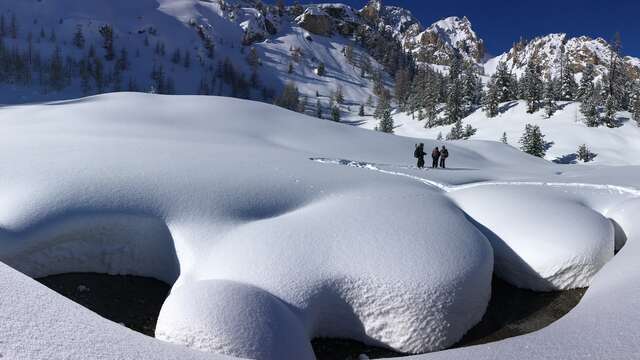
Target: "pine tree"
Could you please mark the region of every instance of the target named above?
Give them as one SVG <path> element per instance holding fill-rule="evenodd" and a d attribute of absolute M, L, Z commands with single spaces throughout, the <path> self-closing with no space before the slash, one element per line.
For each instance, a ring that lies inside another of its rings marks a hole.
<path fill-rule="evenodd" d="M 387 96 L 382 96 L 379 101 L 374 117 L 380 121 L 377 127 L 378 131 L 388 133 L 394 133 L 394 123 L 393 119 L 391 115 L 391 107 Z"/>
<path fill-rule="evenodd" d="M 364 105 L 361 104 L 359 108 L 359 110 L 358 115 L 362 117 L 365 116 L 365 110 Z"/>
<path fill-rule="evenodd" d="M 405 110 L 407 109 L 407 105 L 409 101 L 409 97 L 411 93 L 411 76 L 408 70 L 401 69 L 396 73 L 395 80 L 395 95 L 400 108 L 400 109 Z"/>
<path fill-rule="evenodd" d="M 636 90 L 635 101 L 634 99 L 632 110 L 632 117 L 636 122 L 639 127 L 640 127 L 640 85 Z"/>
<path fill-rule="evenodd" d="M 521 150 L 524 152 L 534 156 L 543 158 L 546 154 L 546 145 L 544 141 L 544 137 L 538 125 L 527 124 L 524 133 L 519 141 L 521 145 Z"/>
<path fill-rule="evenodd" d="M 331 117 L 332 121 L 336 122 L 340 122 L 341 120 L 341 113 L 340 108 L 338 104 L 334 103 L 332 107 L 331 108 Z"/>
<path fill-rule="evenodd" d="M 598 112 L 596 104 L 595 94 L 592 93 L 591 95 L 584 95 L 586 96 L 583 101 L 580 107 L 580 111 L 585 118 L 585 124 L 589 127 L 597 127 L 600 125 L 600 121 Z"/>
<path fill-rule="evenodd" d="M 322 110 L 322 105 L 320 100 L 318 99 L 317 98 L 316 105 L 316 117 L 322 119 L 323 115 Z"/>
<path fill-rule="evenodd" d="M 541 79 L 541 69 L 535 59 L 531 59 L 527 65 L 524 79 L 525 99 L 527 102 L 527 113 L 534 113 L 539 110 L 543 89 L 543 83 Z"/>
<path fill-rule="evenodd" d="M 517 89 L 517 83 L 512 75 L 509 71 L 505 62 L 500 62 L 496 68 L 495 79 L 495 84 L 497 93 L 498 103 L 510 101 L 515 99 L 516 95 L 514 91 L 514 84 Z"/>
<path fill-rule="evenodd" d="M 562 76 L 560 80 L 560 100 L 566 101 L 570 101 L 575 99 L 576 97 L 578 86 L 575 81 L 575 77 L 570 67 L 568 62 L 565 62 L 562 73 Z"/>
<path fill-rule="evenodd" d="M 482 84 L 474 69 L 473 65 L 467 63 L 462 76 L 462 93 L 463 111 L 465 116 L 469 114 L 475 110 L 476 106 L 480 104 L 482 88 Z"/>
<path fill-rule="evenodd" d="M 85 43 L 85 38 L 82 31 L 82 28 L 79 24 L 76 29 L 76 31 L 73 38 L 73 44 L 76 48 L 80 49 L 84 49 Z"/>
<path fill-rule="evenodd" d="M 254 72 L 260 64 L 260 59 L 257 51 L 255 47 L 251 47 L 251 48 L 248 53 L 246 58 L 247 62 Z"/>
<path fill-rule="evenodd" d="M 485 106 L 484 108 L 486 113 L 489 118 L 492 118 L 498 115 L 499 103 L 499 93 L 495 77 L 492 77 L 488 85 L 487 95 L 485 99 Z"/>
<path fill-rule="evenodd" d="M 103 38 L 103 47 L 105 51 L 105 59 L 108 61 L 112 61 L 115 57 L 114 42 L 113 35 L 113 27 L 110 25 L 105 25 L 100 27 L 99 32 Z"/>
<path fill-rule="evenodd" d="M 469 124 L 467 124 L 464 129 L 463 134 L 463 139 L 467 140 L 477 133 L 477 129 L 475 128 L 473 128 L 473 126 Z"/>
<path fill-rule="evenodd" d="M 333 97 L 336 103 L 339 104 L 344 104 L 345 100 L 344 97 L 343 88 L 340 84 L 336 89 L 336 90 Z"/>
<path fill-rule="evenodd" d="M 443 136 L 442 132 L 439 132 L 436 138 L 436 140 L 441 141 L 443 140 Z"/>
<path fill-rule="evenodd" d="M 617 106 L 615 98 L 613 95 L 609 95 L 605 103 L 604 116 L 604 122 L 606 126 L 610 128 L 614 128 L 616 123 L 616 118 L 615 118 L 617 111 Z"/>
<path fill-rule="evenodd" d="M 326 72 L 326 68 L 324 63 L 322 61 L 318 66 L 316 72 L 318 76 L 325 76 Z"/>
<path fill-rule="evenodd" d="M 579 87 L 576 95 L 576 99 L 583 102 L 593 97 L 594 87 L 594 65 L 589 62 L 586 67 L 582 74 L 582 78 L 581 78 Z"/>
<path fill-rule="evenodd" d="M 450 141 L 453 140 L 460 140 L 464 138 L 464 136 L 465 132 L 463 127 L 462 120 L 458 119 L 454 124 L 451 129 L 449 133 L 447 134 L 446 139 Z"/>
<path fill-rule="evenodd" d="M 576 152 L 578 160 L 585 162 L 589 162 L 593 160 L 596 156 L 597 155 L 591 152 L 591 151 L 586 144 L 583 144 L 578 147 L 577 154 Z"/>
<path fill-rule="evenodd" d="M 449 82 L 447 91 L 446 112 L 447 124 L 452 124 L 463 118 L 463 100 L 462 85 L 460 80 L 461 62 L 459 56 L 455 56 L 449 71 Z"/>
<path fill-rule="evenodd" d="M 508 144 L 507 132 L 503 132 L 502 137 L 501 136 L 500 141 L 504 144 Z"/>
<path fill-rule="evenodd" d="M 299 92 L 297 88 L 293 83 L 289 82 L 285 86 L 281 95 L 277 99 L 276 97 L 275 105 L 294 111 L 298 111 L 300 101 L 299 98 Z"/>
<path fill-rule="evenodd" d="M 554 83 L 550 80 L 545 84 L 544 99 L 544 107 L 547 118 L 550 118 L 556 112 L 557 108 L 555 101 L 554 90 Z"/>

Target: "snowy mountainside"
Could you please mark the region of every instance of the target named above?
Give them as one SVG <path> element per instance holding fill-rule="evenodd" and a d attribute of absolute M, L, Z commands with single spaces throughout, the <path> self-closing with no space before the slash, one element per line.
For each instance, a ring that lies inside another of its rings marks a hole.
<path fill-rule="evenodd" d="M 320 93 L 322 106 L 328 106 L 329 96 L 339 88 L 343 88 L 346 104 L 360 104 L 373 96 L 374 74 L 385 67 L 376 60 L 385 57 L 394 44 L 384 45 L 384 41 L 397 41 L 401 50 L 412 53 L 423 62 L 447 65 L 454 51 L 461 51 L 465 58 L 478 62 L 482 57 L 482 40 L 478 39 L 466 18 L 448 18 L 425 29 L 409 10 L 373 1 L 361 10 L 342 4 L 313 4 L 280 8 L 257 1 L 239 0 L 228 1 L 172 0 L 115 1 L 31 0 L 20 1 L 0 0 L 0 11 L 5 25 L 1 32 L 7 72 L 0 79 L 5 104 L 68 98 L 121 90 L 184 94 L 224 95 L 273 102 L 288 81 L 298 85 L 302 96 L 312 97 Z M 108 26 L 112 33 L 112 56 L 107 58 L 104 35 L 99 31 Z M 373 37 L 368 46 L 379 46 L 372 51 L 354 38 L 367 34 Z M 317 102 L 303 99 L 306 111 L 313 113 Z M 393 85 L 392 77 L 383 74 L 386 86 Z M 325 66 L 326 75 L 318 75 L 318 66 Z M 342 111 L 354 110 L 342 105 Z"/>
<path fill-rule="evenodd" d="M 340 35 L 325 37 L 309 33 L 298 25 L 292 7 L 280 12 L 274 7 L 260 7 L 253 1 L 146 0 L 133 2 L 124 0 L 109 1 L 37 0 L 14 1 L 1 0 L 0 7 L 7 29 L 3 37 L 4 49 L 21 53 L 33 50 L 33 56 L 41 66 L 35 66 L 28 76 L 11 78 L 1 83 L 5 103 L 14 103 L 66 98 L 120 90 L 154 91 L 164 93 L 225 95 L 272 102 L 287 82 L 298 84 L 302 95 L 315 96 L 316 92 L 327 98 L 340 86 L 348 103 L 360 102 L 372 95 L 371 77 L 362 77 L 361 70 L 345 59 L 344 49 L 349 45 L 354 45 L 355 58 L 359 61 L 366 57 L 372 66 L 371 72 L 376 71 L 382 67 L 348 37 Z M 100 32 L 103 26 L 112 26 L 114 60 L 105 59 L 104 39 Z M 62 77 L 58 82 L 48 71 L 57 47 L 60 51 Z M 315 71 L 321 62 L 326 66 L 326 76 L 318 76 Z M 10 33 L 8 24 L 16 19 L 16 40 Z M 75 35 L 80 30 L 83 37 L 82 46 L 75 46 Z"/>
<path fill-rule="evenodd" d="M 484 41 L 478 37 L 472 28 L 471 22 L 467 18 L 451 17 L 438 21 L 425 30 L 414 37 L 405 41 L 405 47 L 415 56 L 417 61 L 429 64 L 444 65 L 449 65 L 453 56 L 455 56 L 455 52 L 461 54 L 464 60 L 479 65 L 483 63 L 485 59 Z"/>
<path fill-rule="evenodd" d="M 505 62 L 509 70 L 519 77 L 523 75 L 528 63 L 533 60 L 537 61 L 542 67 L 545 76 L 549 75 L 555 78 L 560 77 L 562 64 L 566 63 L 573 72 L 577 74 L 582 73 L 588 64 L 594 65 L 594 70 L 596 77 L 607 73 L 612 51 L 611 44 L 602 38 L 595 39 L 585 36 L 571 37 L 563 33 L 557 33 L 535 38 L 530 41 L 519 40 L 508 52 L 487 61 L 484 68 L 486 75 L 492 75 L 495 71 L 498 62 Z M 636 76 L 640 70 L 640 60 L 627 56 L 623 60 L 631 74 Z"/>

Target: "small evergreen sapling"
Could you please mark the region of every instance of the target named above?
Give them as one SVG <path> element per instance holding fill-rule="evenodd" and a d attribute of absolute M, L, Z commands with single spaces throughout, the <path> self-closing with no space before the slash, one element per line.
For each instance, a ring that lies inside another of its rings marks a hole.
<path fill-rule="evenodd" d="M 519 141 L 522 151 L 531 155 L 542 158 L 546 155 L 546 144 L 544 140 L 545 135 L 543 135 L 538 125 L 527 124 L 524 133 Z"/>
<path fill-rule="evenodd" d="M 507 132 L 503 132 L 502 137 L 501 136 L 500 141 L 504 144 L 508 144 Z"/>
<path fill-rule="evenodd" d="M 447 135 L 446 139 L 450 141 L 453 140 L 460 140 L 464 138 L 465 133 L 462 122 L 461 120 L 457 120 L 453 126 L 451 130 Z"/>
<path fill-rule="evenodd" d="M 586 144 L 583 144 L 578 147 L 577 154 L 577 158 L 581 161 L 586 162 L 584 163 L 589 162 L 593 160 L 596 156 L 597 155 L 591 152 L 591 151 Z"/>

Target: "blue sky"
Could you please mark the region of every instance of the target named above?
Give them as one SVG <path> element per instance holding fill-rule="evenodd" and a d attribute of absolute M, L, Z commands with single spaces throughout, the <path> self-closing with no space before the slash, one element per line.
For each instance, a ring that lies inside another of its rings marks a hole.
<path fill-rule="evenodd" d="M 383 4 L 400 6 L 409 9 L 426 26 L 442 18 L 449 16 L 468 16 L 477 34 L 484 39 L 488 51 L 494 55 L 498 55 L 511 47 L 512 43 L 521 36 L 528 38 L 558 32 L 565 32 L 572 36 L 587 35 L 593 37 L 602 37 L 608 40 L 612 39 L 617 30 L 622 36 L 624 54 L 640 57 L 640 0 L 615 0 L 605 1 L 585 0 L 581 1 L 573 0 L 502 1 L 494 0 L 472 1 L 468 0 L 383 0 Z M 367 0 L 345 0 L 336 2 L 344 2 L 359 9 Z M 328 0 L 307 0 L 300 3 L 327 1 Z"/>

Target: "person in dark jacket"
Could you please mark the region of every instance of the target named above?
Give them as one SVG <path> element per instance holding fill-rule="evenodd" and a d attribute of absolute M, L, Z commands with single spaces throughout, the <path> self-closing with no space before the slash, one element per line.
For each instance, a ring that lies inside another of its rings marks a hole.
<path fill-rule="evenodd" d="M 432 168 L 438 168 L 438 162 L 441 156 L 441 154 L 438 148 L 436 146 L 432 152 L 432 158 L 433 162 L 432 164 Z"/>
<path fill-rule="evenodd" d="M 418 159 L 417 162 L 417 167 L 420 169 L 424 168 L 425 162 L 424 157 L 426 154 L 424 151 L 424 145 L 425 144 L 421 143 L 420 144 L 416 146 L 416 148 L 414 152 L 414 157 Z"/>
<path fill-rule="evenodd" d="M 440 153 L 440 167 L 444 169 L 445 167 L 446 169 L 446 160 L 449 156 L 449 153 L 447 148 L 443 145 L 441 150 Z"/>

